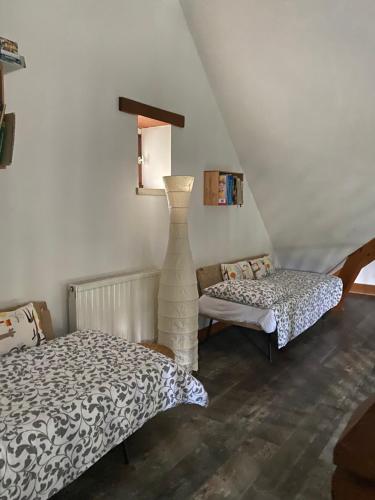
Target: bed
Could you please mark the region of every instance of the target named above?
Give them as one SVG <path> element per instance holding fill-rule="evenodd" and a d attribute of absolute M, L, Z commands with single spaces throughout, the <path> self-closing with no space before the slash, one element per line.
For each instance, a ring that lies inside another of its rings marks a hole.
<path fill-rule="evenodd" d="M 258 280 L 254 279 L 222 281 L 220 264 L 201 268 L 197 270 L 197 277 L 200 291 L 199 308 L 200 314 L 210 318 L 210 330 L 213 320 L 246 327 L 264 332 L 267 338 L 267 356 L 272 359 L 272 343 L 275 336 L 278 349 L 285 347 L 289 342 L 308 329 L 325 314 L 340 302 L 342 295 L 342 280 L 335 276 L 312 272 L 278 269 L 268 276 Z M 247 262 L 263 256 L 241 259 Z"/>
<path fill-rule="evenodd" d="M 22 499 L 45 500 L 75 479 L 112 448 L 122 442 L 156 414 L 183 403 L 207 406 L 207 395 L 201 383 L 165 356 L 142 346 L 102 332 L 88 330 L 53 339 L 52 324 L 46 303 L 34 303 L 38 309 L 44 334 L 50 341 L 39 346 L 8 353 L 0 357 L 0 496 L 1 500 Z"/>

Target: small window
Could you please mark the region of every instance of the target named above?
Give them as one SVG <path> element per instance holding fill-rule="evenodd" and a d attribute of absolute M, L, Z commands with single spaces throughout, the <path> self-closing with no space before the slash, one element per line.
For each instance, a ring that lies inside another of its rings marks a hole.
<path fill-rule="evenodd" d="M 146 190 L 164 190 L 163 176 L 171 175 L 171 124 L 139 115 L 137 120 L 138 132 L 138 188 Z"/>
<path fill-rule="evenodd" d="M 163 176 L 171 175 L 171 126 L 182 128 L 185 126 L 185 117 L 179 114 L 136 101 L 123 97 L 119 97 L 119 111 L 137 116 L 138 143 L 138 158 L 137 162 L 138 180 L 137 194 L 156 195 L 165 195 L 164 189 Z"/>

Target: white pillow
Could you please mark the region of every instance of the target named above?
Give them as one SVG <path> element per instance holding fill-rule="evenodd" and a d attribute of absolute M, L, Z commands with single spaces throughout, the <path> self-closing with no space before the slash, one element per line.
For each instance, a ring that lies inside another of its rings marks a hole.
<path fill-rule="evenodd" d="M 21 349 L 25 347 L 37 346 L 47 341 L 41 328 L 38 315 L 32 303 L 30 303 L 13 311 L 4 312 L 0 312 L 0 355 L 6 354 L 12 350 Z"/>

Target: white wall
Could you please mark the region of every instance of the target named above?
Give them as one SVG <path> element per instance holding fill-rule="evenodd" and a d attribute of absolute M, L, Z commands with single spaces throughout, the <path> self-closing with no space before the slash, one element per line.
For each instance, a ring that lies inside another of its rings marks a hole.
<path fill-rule="evenodd" d="M 374 261 L 362 269 L 356 280 L 356 283 L 364 284 L 375 285 L 375 261 Z"/>
<path fill-rule="evenodd" d="M 8 109 L 16 112 L 17 119 L 14 164 L 7 171 L 0 171 L 0 210 L 2 242 L 0 249 L 0 305 L 31 299 L 47 299 L 59 334 L 66 329 L 66 284 L 83 277 L 161 265 L 166 246 L 168 219 L 167 203 L 164 197 L 135 196 L 137 149 L 136 117 L 117 111 L 118 99 L 121 95 L 186 115 L 186 128 L 172 130 L 172 173 L 195 175 L 196 179 L 190 216 L 192 252 L 198 265 L 261 252 L 270 248 L 269 239 L 250 190 L 245 191 L 245 207 L 203 207 L 203 169 L 230 167 L 237 171 L 240 167 L 178 2 L 167 0 L 114 0 L 109 3 L 96 0 L 32 0 L 0 0 L 0 33 L 19 42 L 20 50 L 26 57 L 27 69 L 5 76 Z"/>
<path fill-rule="evenodd" d="M 181 0 L 190 27 L 240 160 L 282 265 L 304 269 L 327 270 L 339 263 L 343 258 L 375 236 L 375 145 L 374 134 L 375 112 L 374 28 L 375 4 L 374 0 L 235 0 Z"/>
<path fill-rule="evenodd" d="M 142 129 L 142 154 L 144 161 L 142 171 L 142 178 L 144 187 L 147 188 L 157 189 L 164 188 L 163 177 L 171 175 L 171 125 L 163 125 L 165 126 L 150 127 Z"/>

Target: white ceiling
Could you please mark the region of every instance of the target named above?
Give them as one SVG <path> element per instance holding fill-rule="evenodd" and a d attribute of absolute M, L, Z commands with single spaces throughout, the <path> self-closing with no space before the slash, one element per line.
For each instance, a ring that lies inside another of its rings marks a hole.
<path fill-rule="evenodd" d="M 187 21 L 249 183 L 282 264 L 324 270 L 334 265 L 350 251 L 375 236 L 375 2 L 370 0 L 210 0 L 181 0 Z"/>

